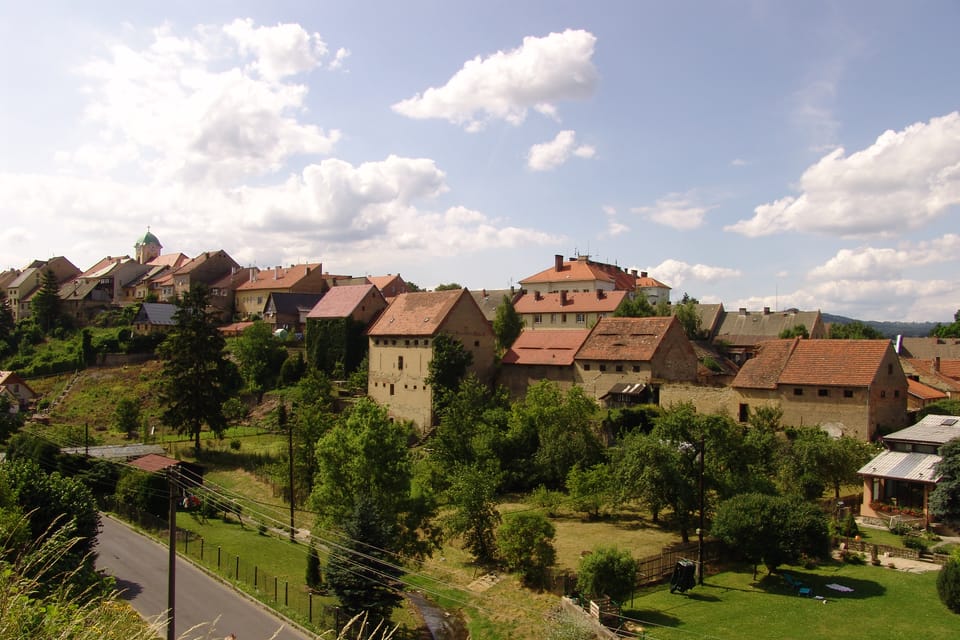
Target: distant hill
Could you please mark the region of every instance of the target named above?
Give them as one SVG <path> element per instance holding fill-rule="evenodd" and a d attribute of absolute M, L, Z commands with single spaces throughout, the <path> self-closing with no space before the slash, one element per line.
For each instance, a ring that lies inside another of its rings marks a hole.
<path fill-rule="evenodd" d="M 929 336 L 931 331 L 939 324 L 935 322 L 903 322 L 881 321 L 860 321 L 865 325 L 870 327 L 879 331 L 885 336 L 893 338 L 898 335 L 909 337 L 924 337 Z M 822 320 L 826 323 L 848 324 L 857 321 L 851 318 L 824 313 L 821 313 Z"/>

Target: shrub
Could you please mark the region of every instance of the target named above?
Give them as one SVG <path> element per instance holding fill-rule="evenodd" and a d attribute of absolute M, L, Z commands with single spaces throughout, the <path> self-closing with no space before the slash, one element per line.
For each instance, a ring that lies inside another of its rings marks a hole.
<path fill-rule="evenodd" d="M 921 552 L 925 552 L 928 550 L 930 543 L 922 537 L 914 535 L 906 535 L 903 539 L 903 543 L 906 548 L 915 549 Z"/>
<path fill-rule="evenodd" d="M 531 493 L 527 501 L 531 505 L 545 510 L 548 516 L 552 517 L 556 515 L 560 507 L 564 502 L 564 493 L 547 489 L 544 485 L 540 485 Z"/>
<path fill-rule="evenodd" d="M 618 549 L 614 547 L 600 547 L 581 559 L 578 572 L 577 589 L 584 594 L 593 597 L 609 596 L 614 602 L 622 603 L 631 595 L 636 583 L 638 564 L 628 551 Z"/>
<path fill-rule="evenodd" d="M 526 584 L 540 584 L 546 576 L 547 569 L 555 562 L 555 550 L 553 544 L 556 529 L 543 514 L 529 512 L 518 512 L 506 516 L 497 533 L 498 544 L 503 560 L 509 570 L 518 572 Z"/>
<path fill-rule="evenodd" d="M 231 440 L 230 445 L 231 450 L 238 451 L 241 449 L 241 441 L 238 439 L 235 439 Z"/>
<path fill-rule="evenodd" d="M 941 601 L 951 610 L 956 613 L 960 613 L 960 556 L 953 555 L 941 569 L 938 575 L 937 582 L 937 588 Z"/>

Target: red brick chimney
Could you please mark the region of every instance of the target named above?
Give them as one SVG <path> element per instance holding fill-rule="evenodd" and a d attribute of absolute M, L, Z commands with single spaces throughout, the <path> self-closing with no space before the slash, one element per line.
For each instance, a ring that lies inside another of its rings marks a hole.
<path fill-rule="evenodd" d="M 561 306 L 565 306 L 567 303 L 567 291 L 565 290 L 561 290 L 560 293 L 560 302 Z"/>
<path fill-rule="evenodd" d="M 562 271 L 563 263 L 564 262 L 562 254 L 555 254 L 555 271 L 558 272 Z"/>

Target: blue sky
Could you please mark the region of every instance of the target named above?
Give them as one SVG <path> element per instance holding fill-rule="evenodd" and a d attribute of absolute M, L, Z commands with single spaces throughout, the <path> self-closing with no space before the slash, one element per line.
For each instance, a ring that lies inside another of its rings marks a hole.
<path fill-rule="evenodd" d="M 453 280 L 471 288 L 503 288 L 553 264 L 553 254 L 588 254 L 596 259 L 646 271 L 674 290 L 729 307 L 818 309 L 864 319 L 950 321 L 960 305 L 960 85 L 957 81 L 959 5 L 955 2 L 441 2 L 48 2 L 0 3 L 0 269 L 23 266 L 34 259 L 64 254 L 83 270 L 105 255 L 127 254 L 148 225 L 171 253 L 226 249 L 239 263 L 263 267 L 319 260 L 332 274 L 397 274 L 426 287 Z"/>

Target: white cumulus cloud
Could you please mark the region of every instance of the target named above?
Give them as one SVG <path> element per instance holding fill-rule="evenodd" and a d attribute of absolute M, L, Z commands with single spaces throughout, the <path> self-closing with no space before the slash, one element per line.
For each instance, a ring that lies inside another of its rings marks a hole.
<path fill-rule="evenodd" d="M 317 33 L 310 34 L 298 24 L 280 24 L 270 27 L 255 27 L 252 19 L 237 19 L 224 27 L 223 31 L 235 41 L 241 53 L 254 55 L 255 59 L 252 65 L 264 79 L 276 81 L 288 76 L 308 71 L 318 66 L 328 51 L 326 44 Z"/>
<path fill-rule="evenodd" d="M 632 212 L 637 213 L 658 224 L 680 230 L 691 230 L 699 228 L 703 224 L 705 215 L 711 207 L 700 204 L 692 193 L 672 193 L 658 199 L 655 205 L 631 208 Z"/>
<path fill-rule="evenodd" d="M 544 37 L 527 36 L 520 47 L 509 51 L 500 51 L 485 58 L 479 56 L 469 61 L 441 87 L 430 87 L 422 93 L 394 104 L 393 109 L 404 116 L 417 119 L 443 119 L 473 131 L 480 130 L 489 119 L 501 119 L 515 125 L 522 123 L 531 108 L 551 117 L 556 117 L 556 101 L 591 97 L 597 82 L 597 72 L 592 61 L 596 37 L 587 31 L 569 29 L 560 33 L 552 33 Z"/>
<path fill-rule="evenodd" d="M 834 150 L 804 172 L 800 181 L 800 193 L 755 207 L 753 218 L 738 221 L 725 229 L 753 237 L 788 231 L 800 231 L 830 234 L 844 237 L 891 236 L 905 229 L 916 229 L 928 225 L 960 202 L 960 113 L 955 112 L 911 125 L 900 131 L 886 131 L 870 146 L 847 156 L 842 148 Z"/>
<path fill-rule="evenodd" d="M 737 278 L 743 274 L 737 269 L 700 264 L 690 264 L 683 261 L 672 259 L 667 259 L 656 266 L 645 269 L 651 276 L 675 289 L 688 282 L 693 281 L 708 283 Z"/>
<path fill-rule="evenodd" d="M 545 171 L 553 169 L 563 164 L 572 156 L 587 159 L 594 157 L 595 153 L 595 148 L 589 145 L 577 145 L 575 130 L 565 130 L 558 133 L 552 141 L 533 145 L 528 152 L 527 159 L 528 168 L 535 171 Z"/>
<path fill-rule="evenodd" d="M 859 279 L 900 278 L 904 270 L 916 268 L 932 264 L 960 261 L 960 234 L 947 234 L 939 238 L 924 242 L 904 243 L 896 248 L 861 247 L 854 249 L 842 249 L 833 257 L 823 264 L 811 270 L 807 276 L 812 279 L 841 279 L 852 280 Z"/>

